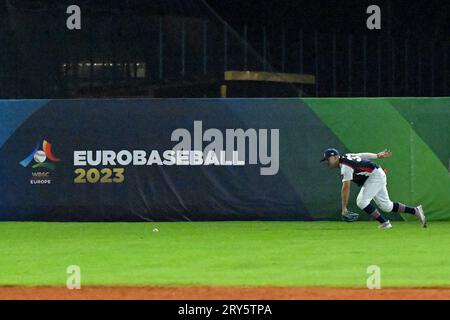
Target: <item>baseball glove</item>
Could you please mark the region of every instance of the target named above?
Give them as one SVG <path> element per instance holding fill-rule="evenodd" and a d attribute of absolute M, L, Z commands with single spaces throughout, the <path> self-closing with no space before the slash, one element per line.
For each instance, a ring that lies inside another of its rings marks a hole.
<path fill-rule="evenodd" d="M 353 222 L 358 220 L 359 218 L 359 214 L 351 212 L 350 213 L 349 211 L 342 215 L 342 220 L 346 222 Z"/>

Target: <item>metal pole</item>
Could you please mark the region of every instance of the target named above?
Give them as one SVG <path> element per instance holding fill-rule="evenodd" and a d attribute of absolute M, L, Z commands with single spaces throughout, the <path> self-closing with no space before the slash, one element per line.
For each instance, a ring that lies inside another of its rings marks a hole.
<path fill-rule="evenodd" d="M 421 52 L 421 43 L 419 40 L 418 47 L 418 78 L 417 76 L 418 84 L 418 95 L 421 96 L 422 92 L 422 69 Z"/>
<path fill-rule="evenodd" d="M 352 36 L 351 34 L 348 38 L 348 91 L 347 96 L 351 96 L 352 94 Z"/>
<path fill-rule="evenodd" d="M 303 32 L 301 29 L 299 32 L 299 73 L 302 74 L 303 74 Z"/>
<path fill-rule="evenodd" d="M 224 25 L 224 70 L 222 71 L 226 71 L 228 67 L 227 65 L 228 63 L 228 55 L 227 57 L 228 51 L 228 38 L 227 27 L 228 26 Z"/>
<path fill-rule="evenodd" d="M 94 76 L 94 63 L 93 52 L 92 45 L 92 41 L 91 39 L 89 48 L 90 50 L 90 75 L 89 86 L 92 91 L 93 86 Z"/>
<path fill-rule="evenodd" d="M 248 28 L 246 24 L 244 26 L 244 70 L 248 70 Z"/>
<path fill-rule="evenodd" d="M 266 53 L 267 48 L 266 29 L 264 25 L 263 30 L 263 70 L 266 71 L 266 65 L 267 51 Z"/>
<path fill-rule="evenodd" d="M 435 44 L 433 40 L 432 39 L 431 44 L 429 47 L 431 47 L 431 86 L 431 96 L 434 97 L 435 95 L 435 89 L 434 85 L 435 79 Z"/>
<path fill-rule="evenodd" d="M 448 69 L 447 71 L 448 65 L 448 45 L 446 44 L 443 45 L 444 55 L 444 66 L 443 70 L 444 74 L 443 85 L 443 95 L 448 95 L 447 91 L 448 83 Z"/>
<path fill-rule="evenodd" d="M 391 40 L 391 95 L 394 96 L 395 96 L 395 56 L 395 41 L 393 37 Z"/>
<path fill-rule="evenodd" d="M 320 96 L 319 95 L 319 59 L 318 40 L 318 35 L 317 31 L 315 31 L 314 35 L 314 39 L 315 57 L 315 77 L 316 87 L 316 97 Z"/>
<path fill-rule="evenodd" d="M 159 79 L 162 80 L 163 76 L 163 22 L 162 17 L 160 17 L 159 26 Z"/>
<path fill-rule="evenodd" d="M 409 68 L 408 61 L 408 40 L 405 40 L 405 49 L 404 53 L 405 65 L 405 73 L 404 77 L 405 87 L 405 96 L 408 96 L 409 94 L 409 81 L 408 66 Z"/>
<path fill-rule="evenodd" d="M 377 74 L 377 81 L 378 93 L 378 97 L 381 97 L 381 42 L 380 37 L 378 37 L 377 56 L 377 63 L 378 67 Z"/>
<path fill-rule="evenodd" d="M 285 30 L 283 27 L 282 31 L 281 40 L 282 44 L 281 45 L 281 69 L 283 73 L 285 70 L 285 64 L 286 46 Z"/>
<path fill-rule="evenodd" d="M 337 97 L 337 79 L 336 60 L 336 33 L 333 33 L 332 48 L 332 60 L 333 78 L 333 96 Z"/>
<path fill-rule="evenodd" d="M 185 75 L 185 31 L 186 33 L 185 26 L 185 20 L 184 18 L 182 22 L 181 39 L 181 74 L 183 78 Z"/>
<path fill-rule="evenodd" d="M 367 95 L 367 37 L 365 34 L 363 37 L 363 94 L 365 98 Z"/>
<path fill-rule="evenodd" d="M 203 24 L 203 74 L 207 74 L 207 63 L 208 59 L 207 52 L 207 42 L 208 36 L 207 38 L 208 26 L 208 22 L 206 19 Z"/>

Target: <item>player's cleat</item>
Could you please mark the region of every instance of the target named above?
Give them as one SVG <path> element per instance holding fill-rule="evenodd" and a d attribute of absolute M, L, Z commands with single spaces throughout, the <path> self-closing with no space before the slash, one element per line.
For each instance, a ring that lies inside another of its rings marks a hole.
<path fill-rule="evenodd" d="M 418 218 L 422 226 L 422 227 L 426 228 L 427 227 L 426 218 L 423 209 L 422 205 L 418 205 L 420 206 L 416 207 L 416 212 L 415 214 Z"/>
<path fill-rule="evenodd" d="M 378 227 L 380 229 L 388 229 L 392 228 L 392 226 L 389 220 L 385 222 L 380 224 Z"/>

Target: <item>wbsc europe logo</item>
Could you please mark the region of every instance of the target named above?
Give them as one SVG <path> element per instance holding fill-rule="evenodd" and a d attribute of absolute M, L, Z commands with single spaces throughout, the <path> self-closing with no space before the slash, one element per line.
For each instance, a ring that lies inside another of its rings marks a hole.
<path fill-rule="evenodd" d="M 20 165 L 26 168 L 31 165 L 31 168 L 34 169 L 32 173 L 32 177 L 29 184 L 51 184 L 51 176 L 50 172 L 55 170 L 55 163 L 62 161 L 54 155 L 52 151 L 52 144 L 44 139 L 42 142 L 42 149 L 40 149 L 41 143 L 38 142 L 34 150 L 30 154 L 30 155 L 21 161 L 20 160 Z"/>

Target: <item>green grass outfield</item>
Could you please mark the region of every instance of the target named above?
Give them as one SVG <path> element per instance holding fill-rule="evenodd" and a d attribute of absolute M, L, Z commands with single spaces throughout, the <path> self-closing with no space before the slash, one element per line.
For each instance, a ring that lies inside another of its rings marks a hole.
<path fill-rule="evenodd" d="M 422 229 L 416 221 L 395 223 L 392 230 L 378 230 L 375 222 L 344 223 L 340 222 L 240 222 L 152 223 L 42 223 L 8 222 L 0 223 L 0 285 L 51 285 L 64 286 L 67 278 L 66 269 L 69 265 L 77 265 L 81 267 L 82 285 L 138 285 L 281 286 L 365 287 L 368 265 L 378 265 L 381 269 L 382 287 L 450 287 L 450 222 L 434 222 L 426 229 Z M 154 227 L 159 228 L 159 232 L 151 232 Z"/>

